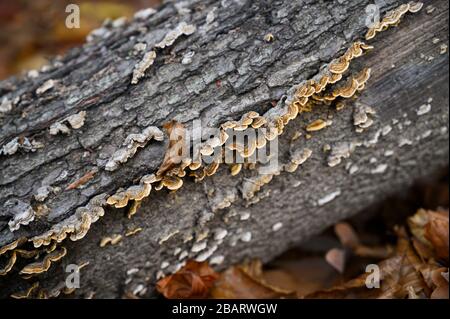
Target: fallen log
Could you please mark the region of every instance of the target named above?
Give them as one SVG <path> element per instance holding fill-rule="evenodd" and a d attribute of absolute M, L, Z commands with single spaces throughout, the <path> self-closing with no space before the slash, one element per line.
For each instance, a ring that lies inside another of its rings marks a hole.
<path fill-rule="evenodd" d="M 186 259 L 207 260 L 219 269 L 247 258 L 260 258 L 265 262 L 323 229 L 448 166 L 448 17 L 448 1 L 435 0 L 418 12 L 403 12 L 401 23 L 365 41 L 368 1 L 313 2 L 301 1 L 240 1 L 199 1 L 167 2 L 155 13 L 140 14 L 130 22 L 111 23 L 92 33 L 85 45 L 57 58 L 43 70 L 0 82 L 2 105 L 0 116 L 0 203 L 3 208 L 0 214 L 0 266 L 5 272 L 0 278 L 0 296 L 6 297 L 39 284 L 29 295 L 53 296 L 64 290 L 68 264 L 85 265 L 80 272 L 80 288 L 71 291 L 77 297 L 117 298 L 129 293 L 146 297 L 153 296 L 155 280 L 178 269 Z M 339 69 L 338 58 L 345 55 L 356 41 L 367 42 L 367 52 L 343 66 L 344 78 L 329 89 L 338 97 L 335 101 L 315 102 L 311 110 L 306 108 L 279 130 L 277 158 L 281 168 L 268 178 L 256 169 L 244 169 L 233 177 L 227 165 L 220 165 L 215 173 L 196 183 L 190 175 L 183 178 L 183 186 L 176 191 L 152 189 L 138 199 L 128 194 L 124 204 L 110 196 L 125 193 L 134 185 L 147 186 L 142 178 L 158 171 L 163 161 L 169 142 L 161 131 L 164 124 L 174 120 L 188 128 L 198 119 L 205 128 L 213 128 L 231 120 L 238 121 L 252 110 L 271 119 L 290 104 L 306 81 L 334 67 Z M 370 78 L 359 86 L 346 99 L 348 84 L 367 67 L 371 69 Z M 39 265 L 24 269 L 31 261 L 19 250 L 40 251 Z M 382 15 L 400 5 L 402 1 L 387 1 L 379 8 Z M 44 262 L 45 248 L 53 255 Z M 293 158 L 306 153 L 302 161 Z"/>

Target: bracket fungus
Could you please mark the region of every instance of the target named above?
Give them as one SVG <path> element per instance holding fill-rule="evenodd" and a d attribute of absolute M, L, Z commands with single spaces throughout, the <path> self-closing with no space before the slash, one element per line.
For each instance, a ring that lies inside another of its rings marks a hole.
<path fill-rule="evenodd" d="M 329 203 L 339 196 L 341 195 L 341 190 L 339 189 L 335 191 L 331 193 L 330 193 L 319 199 L 318 198 L 317 204 L 318 206 L 322 206 Z"/>
<path fill-rule="evenodd" d="M 163 49 L 172 45 L 176 40 L 178 38 L 183 35 L 189 35 L 193 34 L 196 30 L 196 26 L 185 23 L 187 22 L 182 22 L 178 24 L 178 25 L 175 29 L 171 31 L 166 35 L 162 41 L 155 45 L 155 47 Z"/>
<path fill-rule="evenodd" d="M 373 119 L 368 115 L 375 115 L 376 111 L 370 106 L 363 103 L 357 102 L 355 105 L 355 107 L 353 115 L 353 124 L 361 131 L 369 127 L 373 124 Z"/>
<path fill-rule="evenodd" d="M 21 225 L 27 225 L 34 220 L 35 216 L 35 212 L 30 204 L 26 203 L 21 200 L 17 199 L 9 199 L 4 203 L 4 207 L 9 215 L 12 215 L 12 219 L 8 223 L 9 228 L 11 232 L 13 232 L 19 229 Z"/>
<path fill-rule="evenodd" d="M 131 84 L 137 84 L 141 78 L 145 76 L 145 71 L 153 64 L 156 58 L 156 52 L 153 50 L 146 53 L 145 54 L 142 59 L 134 68 L 132 77 Z"/>
<path fill-rule="evenodd" d="M 127 162 L 129 158 L 133 157 L 136 152 L 138 148 L 143 148 L 152 138 L 158 141 L 162 141 L 164 139 L 164 135 L 162 131 L 158 128 L 154 126 L 149 126 L 140 133 L 138 134 L 131 134 L 127 136 L 121 148 L 114 153 L 106 164 L 104 169 L 108 171 L 113 171 L 118 168 L 120 164 Z"/>
<path fill-rule="evenodd" d="M 36 94 L 39 95 L 40 95 L 46 92 L 54 87 L 55 83 L 55 81 L 51 79 L 50 79 L 45 82 L 39 87 L 36 90 Z"/>
<path fill-rule="evenodd" d="M 332 148 L 331 152 L 327 160 L 328 162 L 328 166 L 332 167 L 336 166 L 341 163 L 342 159 L 350 157 L 351 153 L 356 149 L 356 147 L 363 145 L 359 142 L 339 142 L 332 146 Z"/>
<path fill-rule="evenodd" d="M 14 251 L 13 251 L 10 256 L 9 260 L 8 261 L 3 268 L 0 268 L 0 276 L 3 276 L 7 274 L 12 269 L 16 262 L 17 258 L 17 253 Z"/>
<path fill-rule="evenodd" d="M 13 108 L 13 104 L 7 97 L 3 97 L 3 98 L 0 104 L 0 115 L 6 113 L 10 112 L 12 109 Z"/>
<path fill-rule="evenodd" d="M 24 291 L 23 292 L 19 292 L 12 294 L 11 293 L 11 298 L 16 299 L 25 299 L 29 298 L 34 291 L 39 288 L 39 282 L 35 282 L 34 284 Z"/>
<path fill-rule="evenodd" d="M 53 262 L 56 262 L 60 260 L 65 256 L 67 252 L 66 248 L 62 247 L 58 250 L 54 251 L 45 256 L 42 261 L 29 264 L 23 268 L 20 272 L 20 274 L 30 275 L 43 273 L 44 272 L 48 271 L 48 270 Z"/>
<path fill-rule="evenodd" d="M 101 240 L 99 246 L 103 248 L 104 247 L 109 244 L 111 245 L 115 245 L 119 243 L 123 238 L 123 236 L 119 234 L 116 235 L 104 237 Z"/>
<path fill-rule="evenodd" d="M 365 39 L 368 40 L 373 39 L 377 33 L 387 30 L 390 26 L 394 26 L 398 24 L 401 20 L 404 15 L 408 12 L 415 13 L 419 12 L 423 6 L 423 2 L 416 2 L 412 1 L 401 5 L 395 9 L 387 13 L 380 22 L 375 23 L 372 27 L 370 27 L 366 34 Z"/>
<path fill-rule="evenodd" d="M 322 130 L 323 128 L 327 127 L 327 121 L 321 120 L 323 119 L 320 119 L 316 120 L 307 125 L 306 130 L 306 131 L 310 132 Z"/>
<path fill-rule="evenodd" d="M 142 176 L 139 184 L 130 186 L 128 189 L 119 189 L 116 193 L 112 195 L 107 198 L 106 203 L 117 208 L 122 208 L 127 206 L 130 200 L 139 201 L 149 196 L 152 189 L 152 183 L 161 181 L 161 178 L 157 177 L 153 174 Z M 132 212 L 131 216 L 135 214 Z"/>
<path fill-rule="evenodd" d="M 285 164 L 284 170 L 291 173 L 296 171 L 300 165 L 301 165 L 309 159 L 313 153 L 311 149 L 306 148 L 295 151 L 292 155 L 290 161 L 291 162 L 286 165 Z"/>
<path fill-rule="evenodd" d="M 17 151 L 22 150 L 26 152 L 30 152 L 28 151 L 34 152 L 38 149 L 42 148 L 45 146 L 43 144 L 34 140 L 30 140 L 26 137 L 16 137 L 9 142 L 4 145 L 3 146 L 0 150 L 0 156 L 1 154 L 8 155 L 12 155 L 16 153 Z"/>
<path fill-rule="evenodd" d="M 70 126 L 74 129 L 78 129 L 82 127 L 84 124 L 86 116 L 86 111 L 82 111 L 78 113 L 71 115 L 63 119 L 54 123 L 50 126 L 49 131 L 50 135 L 56 135 L 60 133 L 67 134 L 71 133 L 70 132 L 70 128 L 63 122 L 68 122 Z"/>
<path fill-rule="evenodd" d="M 104 211 L 103 206 L 105 203 L 106 194 L 100 194 L 91 199 L 86 206 L 77 208 L 75 214 L 52 226 L 50 230 L 29 239 L 33 244 L 36 249 L 42 246 L 48 246 L 53 241 L 60 243 L 69 235 L 72 241 L 76 241 L 84 237 L 92 224 L 96 222 L 101 217 L 104 215 Z"/>

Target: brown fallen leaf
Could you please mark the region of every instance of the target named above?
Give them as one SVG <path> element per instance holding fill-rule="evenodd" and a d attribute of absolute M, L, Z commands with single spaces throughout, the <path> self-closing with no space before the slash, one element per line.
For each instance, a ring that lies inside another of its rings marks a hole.
<path fill-rule="evenodd" d="M 449 299 L 449 293 L 448 268 L 440 268 L 434 270 L 432 275 L 432 279 L 433 283 L 436 287 L 433 291 L 431 295 L 431 299 Z"/>
<path fill-rule="evenodd" d="M 412 248 L 408 238 L 404 229 L 399 228 L 397 231 L 399 237 L 396 249 L 395 255 L 378 263 L 380 286 L 379 288 L 368 288 L 365 281 L 372 282 L 374 273 L 370 272 L 364 274 L 343 284 L 307 295 L 305 298 L 379 298 L 384 299 L 412 297 L 419 296 L 429 296 L 431 292 L 419 271 L 421 269 L 422 263 Z"/>
<path fill-rule="evenodd" d="M 334 229 L 335 233 L 342 245 L 346 247 L 353 248 L 359 245 L 359 238 L 358 236 L 351 225 L 345 222 L 340 222 L 342 223 L 337 223 L 334 227 Z"/>
<path fill-rule="evenodd" d="M 340 273 L 342 274 L 344 272 L 345 268 L 346 258 L 346 254 L 345 250 L 337 248 L 333 248 L 326 253 L 325 260 L 335 269 Z"/>
<path fill-rule="evenodd" d="M 448 211 L 434 211 L 419 209 L 413 216 L 408 219 L 408 223 L 410 230 L 414 236 L 416 241 L 414 245 L 417 249 L 420 256 L 425 259 L 429 259 L 433 257 L 437 259 L 441 259 L 448 262 L 449 258 L 449 215 Z"/>
<path fill-rule="evenodd" d="M 375 246 L 373 247 L 367 246 L 361 243 L 359 237 L 351 225 L 345 222 L 342 222 L 335 225 L 334 228 L 335 233 L 342 245 L 351 249 L 354 254 L 360 257 L 376 258 L 381 259 L 385 259 L 389 257 L 392 253 L 392 247 L 388 246 Z"/>
<path fill-rule="evenodd" d="M 162 279 L 157 282 L 156 287 L 157 291 L 164 295 L 167 299 L 178 299 L 201 298 L 206 298 L 209 294 L 211 288 L 219 276 L 208 264 L 207 262 L 188 261 L 184 267 L 177 272 Z"/>
<path fill-rule="evenodd" d="M 95 176 L 95 175 L 98 171 L 98 169 L 94 169 L 88 172 L 79 179 L 75 181 L 67 186 L 66 190 L 70 190 L 75 189 L 85 184 Z"/>
<path fill-rule="evenodd" d="M 336 283 L 341 281 L 341 275 L 330 266 L 322 256 L 313 256 L 295 251 L 291 251 L 275 261 L 271 263 L 268 269 L 264 269 L 262 276 L 264 281 L 267 285 L 276 287 L 288 291 L 296 291 L 298 297 L 300 298 L 313 292 L 325 289 L 334 286 Z"/>
<path fill-rule="evenodd" d="M 438 258 L 443 259 L 448 262 L 449 258 L 449 213 L 440 211 L 441 212 L 428 211 L 428 222 L 425 228 L 425 232 L 424 236 L 431 244 L 434 248 L 436 252 Z"/>
<path fill-rule="evenodd" d="M 271 286 L 264 281 L 262 268 L 260 261 L 255 261 L 239 266 L 233 266 L 224 271 L 214 285 L 210 297 L 216 299 L 268 299 L 291 298 L 296 298 L 296 293 L 293 291 L 288 291 L 272 286 Z"/>
<path fill-rule="evenodd" d="M 160 176 L 172 168 L 176 165 L 181 163 L 182 159 L 185 149 L 186 145 L 185 144 L 186 132 L 183 124 L 173 120 L 163 125 L 163 127 L 169 137 L 169 144 L 164 157 L 163 161 L 158 170 L 156 174 Z"/>

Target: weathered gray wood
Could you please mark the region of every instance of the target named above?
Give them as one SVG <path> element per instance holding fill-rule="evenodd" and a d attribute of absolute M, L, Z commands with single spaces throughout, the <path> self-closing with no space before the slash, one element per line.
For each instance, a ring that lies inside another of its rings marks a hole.
<path fill-rule="evenodd" d="M 11 233 L 6 224 L 12 216 L 0 211 L 0 247 L 19 237 L 37 235 L 71 214 L 95 195 L 131 185 L 139 177 L 157 169 L 164 155 L 165 143 L 151 142 L 116 172 L 108 172 L 101 169 L 108 157 L 120 146 L 127 135 L 149 125 L 160 126 L 171 118 L 187 123 L 199 118 L 205 126 L 215 127 L 228 119 L 236 119 L 249 110 L 265 112 L 294 85 L 315 75 L 321 65 L 340 55 L 351 42 L 364 37 L 365 8 L 371 1 L 239 1 L 187 1 L 191 13 L 179 14 L 173 3 L 168 3 L 145 22 L 137 22 L 115 29 L 110 37 L 73 50 L 60 60 L 60 65 L 34 79 L 11 79 L 0 83 L 0 93 L 12 100 L 19 95 L 21 102 L 0 121 L 0 146 L 17 136 L 32 137 L 46 146 L 33 153 L 19 152 L 11 156 L 0 156 L 0 205 L 10 198 L 18 198 L 28 203 L 41 185 L 65 187 L 97 165 L 101 171 L 81 190 L 64 191 L 45 200 L 51 214 Z M 90 262 L 81 272 L 81 288 L 74 293 L 78 296 L 118 297 L 142 284 L 150 289 L 144 296 L 151 295 L 156 273 L 166 260 L 170 265 L 165 271 L 170 272 L 179 262 L 173 251 L 179 248 L 193 258 L 199 254 L 190 251 L 197 236 L 209 231 L 207 249 L 218 246 L 213 256 L 224 255 L 224 262 L 220 268 L 248 257 L 258 257 L 266 261 L 311 235 L 406 187 L 419 178 L 427 177 L 448 164 L 448 53 L 440 54 L 440 44 L 448 42 L 448 1 L 437 0 L 429 2 L 436 8 L 430 15 L 425 12 L 406 16 L 399 26 L 380 34 L 372 43 L 375 49 L 355 62 L 356 68 L 372 67 L 372 78 L 358 100 L 377 109 L 375 124 L 363 133 L 356 133 L 352 123 L 352 102 L 339 112 L 324 106 L 291 122 L 279 140 L 280 162 L 285 163 L 293 151 L 306 147 L 313 150 L 313 156 L 293 174 L 283 172 L 257 194 L 259 202 L 252 204 L 242 197 L 241 189 L 244 181 L 255 175 L 256 171 L 245 171 L 233 178 L 224 166 L 213 176 L 197 184 L 186 177 L 184 187 L 175 193 L 153 192 L 133 219 L 128 220 L 123 209 L 110 209 L 91 229 L 85 238 L 76 242 L 64 241 L 69 254 L 48 273 L 30 280 L 21 279 L 17 274 L 18 266 L 7 276 L 0 278 L 0 296 L 6 296 L 39 280 L 44 287 L 53 287 L 66 278 L 62 268 L 68 264 Z M 181 20 L 197 25 L 195 34 L 178 39 L 174 46 L 160 51 L 155 63 L 137 85 L 130 85 L 133 68 L 143 55 L 132 56 L 133 47 L 137 42 L 146 41 L 150 47 L 162 39 Z M 358 147 L 348 160 L 333 168 L 327 166 L 324 145 L 345 141 L 370 141 L 386 124 L 394 128 L 370 147 Z M 47 130 L 51 123 L 82 110 L 87 110 L 86 125 L 68 135 L 51 136 Z M 333 125 L 307 139 L 290 140 L 296 131 L 303 131 L 307 123 L 329 115 L 333 116 Z M 99 248 L 99 241 L 104 236 L 123 233 L 137 226 L 144 228 L 138 235 L 125 238 L 119 245 Z M 58 80 L 53 89 L 39 96 L 34 93 L 48 79 Z M 416 110 L 431 98 L 432 111 L 419 117 Z M 183 54 L 191 50 L 196 52 L 191 64 L 184 65 L 179 62 Z M 220 228 L 229 232 L 222 243 L 214 241 L 214 232 Z M 210 26 L 205 25 L 206 15 L 216 6 L 216 20 Z M 318 201 L 337 191 L 341 194 L 325 205 L 318 205 Z M 214 209 L 227 196 L 233 202 L 230 208 Z M 360 171 L 351 175 L 345 167 L 348 162 L 356 164 Z M 400 1 L 388 1 L 382 12 L 399 5 Z M 275 41 L 267 44 L 263 39 L 268 32 L 274 33 Z M 242 234 L 251 232 L 250 242 L 242 241 Z M 171 233 L 177 233 L 161 245 L 160 239 Z M 384 172 L 377 174 L 377 166 L 388 164 Z M 126 272 L 133 268 L 140 270 L 130 277 Z M 282 222 L 281 230 L 273 231 L 273 225 Z M 393 150 L 393 156 L 384 156 L 387 150 Z M 408 139 L 412 145 L 398 146 Z M 185 241 L 192 234 L 194 240 Z"/>

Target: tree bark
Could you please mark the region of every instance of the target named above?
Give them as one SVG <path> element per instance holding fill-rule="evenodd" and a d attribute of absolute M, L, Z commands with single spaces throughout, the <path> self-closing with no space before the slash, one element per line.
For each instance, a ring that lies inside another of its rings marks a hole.
<path fill-rule="evenodd" d="M 103 35 L 55 60 L 36 77 L 17 77 L 0 82 L 0 95 L 13 102 L 12 110 L 1 115 L 0 145 L 4 146 L 16 137 L 42 143 L 44 147 L 31 152 L 22 148 L 12 155 L 0 155 L 0 204 L 4 206 L 11 198 L 37 207 L 36 195 L 41 187 L 51 186 L 53 190 L 43 202 L 49 208 L 31 222 L 12 232 L 8 224 L 13 217 L 7 208 L 0 212 L 0 248 L 21 237 L 30 238 L 41 234 L 68 217 L 99 193 L 113 194 L 118 188 L 132 186 L 142 176 L 156 171 L 163 159 L 168 142 L 151 141 L 114 172 L 104 170 L 105 164 L 130 133 L 138 133 L 150 125 L 159 127 L 173 119 L 190 126 L 194 120 L 201 120 L 203 127 L 216 127 L 228 120 L 237 120 L 248 111 L 268 112 L 293 86 L 318 74 L 322 65 L 340 56 L 351 43 L 364 37 L 367 0 L 353 1 L 188 1 L 182 7 L 169 1 L 146 20 L 134 20 L 121 26 L 107 28 Z M 153 190 L 132 219 L 126 218 L 127 209 L 117 209 L 105 206 L 106 215 L 93 225 L 85 237 L 78 241 L 66 240 L 59 244 L 67 248 L 67 256 L 52 265 L 47 273 L 24 280 L 18 273 L 28 261 L 21 258 L 8 274 L 0 278 L 0 297 L 29 288 L 36 281 L 47 290 L 65 281 L 67 264 L 90 263 L 81 270 L 81 287 L 73 293 L 78 297 L 118 298 L 131 291 L 146 297 L 153 296 L 157 272 L 173 272 L 183 261 L 211 250 L 211 258 L 225 257 L 217 270 L 247 258 L 259 258 L 266 261 L 336 222 L 350 216 L 448 165 L 448 54 L 442 45 L 448 43 L 448 1 L 436 0 L 429 3 L 435 8 L 405 15 L 399 26 L 378 34 L 370 43 L 375 48 L 354 62 L 351 69 L 372 68 L 371 78 L 356 101 L 373 107 L 377 111 L 374 124 L 358 134 L 353 124 L 354 100 L 346 100 L 342 110 L 324 106 L 303 114 L 288 124 L 279 139 L 279 162 L 286 163 L 295 151 L 307 148 L 313 151 L 312 155 L 295 173 L 281 172 L 250 199 L 243 192 L 244 184 L 257 177 L 257 170 L 244 170 L 233 177 L 223 164 L 216 174 L 197 183 L 187 176 L 182 188 L 175 192 Z M 136 85 L 130 84 L 134 68 L 144 55 L 134 45 L 146 42 L 148 52 L 182 21 L 197 26 L 194 34 L 181 36 L 169 47 L 156 50 L 156 60 Z M 49 126 L 81 111 L 86 111 L 86 121 L 80 129 L 71 129 L 69 134 L 49 135 Z M 343 142 L 361 142 L 350 156 L 334 168 L 327 165 L 326 144 L 332 149 Z M 306 125 L 319 118 L 333 120 L 331 125 L 307 138 Z M 123 234 L 120 244 L 98 247 L 102 237 Z M 66 188 L 90 171 L 97 172 L 83 185 L 74 189 Z M 381 7 L 382 13 L 397 7 L 403 1 L 387 1 Z M 180 63 L 189 51 L 195 52 L 191 63 Z M 41 94 L 43 83 L 53 79 L 54 86 Z M 127 237 L 124 233 L 137 227 L 143 228 L 137 235 Z M 195 253 L 196 240 L 207 245 L 203 250 Z M 275 41 L 267 42 L 263 37 L 272 33 Z M 0 268 L 8 261 L 0 255 Z"/>

